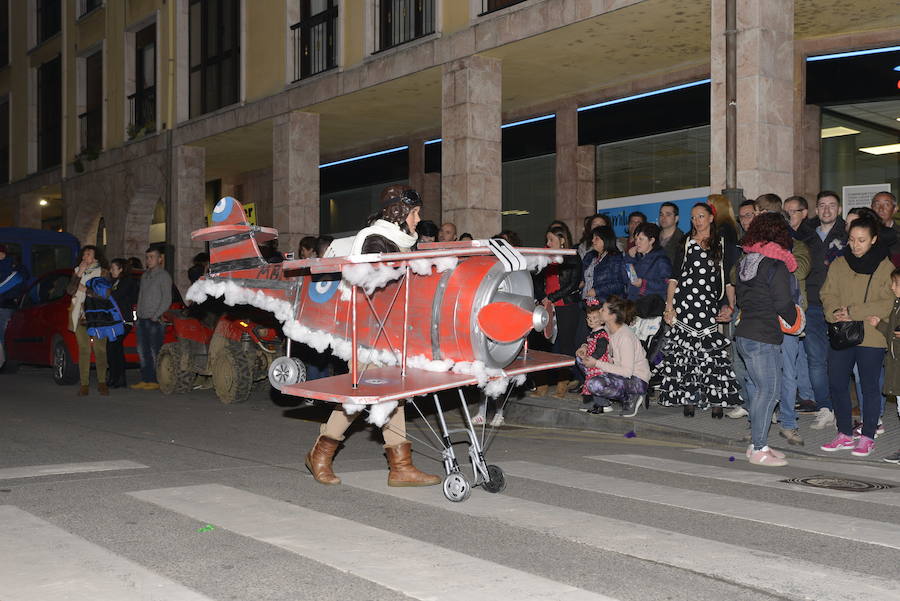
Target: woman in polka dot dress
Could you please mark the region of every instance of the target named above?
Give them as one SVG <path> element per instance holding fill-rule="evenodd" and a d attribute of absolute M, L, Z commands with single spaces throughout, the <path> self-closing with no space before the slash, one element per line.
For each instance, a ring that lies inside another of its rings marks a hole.
<path fill-rule="evenodd" d="M 730 341 L 717 330 L 718 321 L 730 321 L 733 306 L 726 304 L 720 309 L 728 283 L 726 278 L 731 269 L 731 261 L 716 230 L 713 210 L 705 203 L 696 203 L 691 211 L 692 227 L 681 254 L 681 264 L 673 267 L 674 278 L 669 281 L 664 319 L 671 326 L 662 362 L 657 370 L 661 380 L 659 391 L 659 403 L 665 405 L 683 405 L 685 417 L 693 417 L 696 405 L 702 409 L 713 407 L 712 417 L 722 417 L 723 407 L 741 403 L 730 359 L 729 348 Z"/>

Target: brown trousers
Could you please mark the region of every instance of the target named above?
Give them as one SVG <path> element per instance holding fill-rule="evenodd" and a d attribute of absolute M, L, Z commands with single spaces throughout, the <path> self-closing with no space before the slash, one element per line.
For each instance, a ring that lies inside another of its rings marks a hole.
<path fill-rule="evenodd" d="M 89 386 L 90 380 L 90 373 L 91 339 L 84 324 L 79 324 L 75 332 L 76 338 L 78 345 L 78 359 L 80 382 L 81 386 Z M 93 340 L 93 348 L 96 364 L 98 383 L 106 384 L 107 380 L 107 366 L 106 339 L 98 338 Z"/>

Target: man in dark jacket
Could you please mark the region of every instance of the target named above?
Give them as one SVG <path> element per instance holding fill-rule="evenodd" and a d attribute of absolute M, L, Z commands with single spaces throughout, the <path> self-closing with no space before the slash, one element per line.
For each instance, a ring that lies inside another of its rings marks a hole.
<path fill-rule="evenodd" d="M 660 233 L 659 244 L 665 251 L 671 264 L 675 264 L 676 259 L 680 258 L 683 252 L 683 246 L 685 237 L 685 233 L 677 226 L 679 218 L 679 208 L 675 203 L 669 202 L 664 202 L 660 207 L 658 217 L 658 224 L 661 231 Z"/>
<path fill-rule="evenodd" d="M 7 249 L 5 245 L 0 244 L 0 368 L 5 361 L 5 353 L 4 338 L 7 325 L 17 307 L 17 301 L 28 278 L 25 268 L 12 257 L 7 255 Z"/>

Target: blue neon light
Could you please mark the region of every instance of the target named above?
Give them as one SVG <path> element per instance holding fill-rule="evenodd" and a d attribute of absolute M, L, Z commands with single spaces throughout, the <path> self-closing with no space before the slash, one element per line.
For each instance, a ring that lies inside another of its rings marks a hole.
<path fill-rule="evenodd" d="M 896 71 L 900 71 L 900 65 L 896 66 L 895 66 L 893 70 Z"/>
<path fill-rule="evenodd" d="M 424 145 L 428 145 L 436 143 L 440 143 L 442 140 L 442 138 L 435 138 L 437 139 L 428 140 L 424 142 Z"/>
<path fill-rule="evenodd" d="M 501 129 L 503 129 L 522 125 L 530 123 L 542 121 L 555 118 L 556 114 L 550 114 L 541 116 L 519 121 L 505 124 L 501 125 Z"/>
<path fill-rule="evenodd" d="M 387 154 L 401 151 L 408 150 L 409 145 L 402 146 L 363 155 L 348 158 L 324 164 L 320 164 L 319 167 L 323 168 L 356 161 Z"/>
<path fill-rule="evenodd" d="M 809 57 L 805 58 L 807 62 L 811 62 L 841 58 L 860 56 L 880 53 L 891 52 L 900 50 L 900 46 L 895 46 L 891 47 L 879 48 L 865 50 L 855 51 Z"/>
<path fill-rule="evenodd" d="M 711 83 L 711 79 L 704 79 L 696 81 L 656 90 L 626 97 L 606 101 L 578 108 L 578 112 L 635 100 L 661 94 L 688 88 Z"/>

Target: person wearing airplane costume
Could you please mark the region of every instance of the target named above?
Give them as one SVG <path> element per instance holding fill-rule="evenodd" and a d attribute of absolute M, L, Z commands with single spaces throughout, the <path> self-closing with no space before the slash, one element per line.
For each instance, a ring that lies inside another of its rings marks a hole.
<path fill-rule="evenodd" d="M 420 219 L 419 213 L 423 202 L 412 188 L 401 185 L 390 185 L 381 193 L 381 210 L 369 219 L 368 226 L 359 232 L 354 241 L 350 254 L 385 253 L 408 251 L 417 241 L 415 228 Z M 382 428 L 385 451 L 389 465 L 388 486 L 426 486 L 440 484 L 440 477 L 422 472 L 413 465 L 411 458 L 411 444 L 407 439 L 404 406 L 402 400 Z M 305 465 L 319 483 L 330 485 L 340 484 L 341 480 L 334 473 L 332 467 L 333 458 L 349 426 L 359 414 L 347 415 L 341 406 L 337 406 L 321 429 L 315 444 L 306 457 Z"/>

